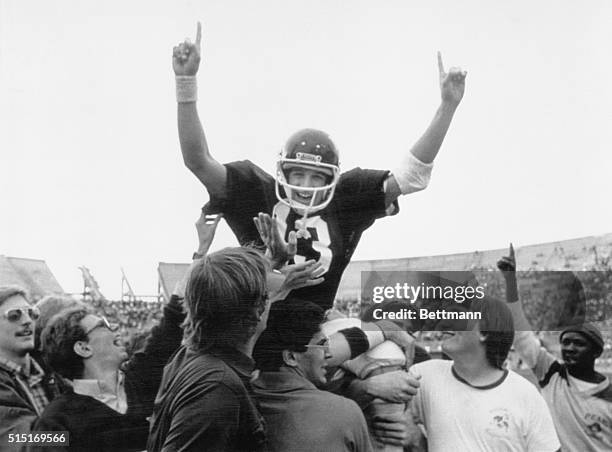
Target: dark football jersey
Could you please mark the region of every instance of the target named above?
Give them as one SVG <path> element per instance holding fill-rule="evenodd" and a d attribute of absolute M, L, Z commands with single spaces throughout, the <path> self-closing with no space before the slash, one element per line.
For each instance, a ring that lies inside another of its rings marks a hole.
<path fill-rule="evenodd" d="M 298 249 L 295 259 L 296 263 L 310 259 L 314 259 L 321 263 L 326 272 L 323 276 L 325 280 L 321 284 L 296 290 L 292 294 L 301 299 L 313 302 L 325 309 L 331 308 L 343 273 L 350 260 L 364 230 L 371 226 L 376 219 L 386 215 L 385 200 L 383 185 L 390 172 L 356 168 L 341 175 L 333 199 L 327 207 L 309 215 L 305 222 L 310 238 L 298 238 Z M 252 219 L 262 212 L 276 216 L 282 234 L 287 241 L 289 231 L 298 229 L 295 224 L 302 216 L 284 204 L 279 202 L 275 194 L 275 179 L 250 161 L 241 161 L 225 164 L 227 171 L 226 197 L 222 198 L 212 197 L 207 208 L 210 213 L 223 213 L 226 220 L 241 245 L 253 244 L 257 246 L 263 245 Z M 399 210 L 396 203 L 393 214 Z"/>

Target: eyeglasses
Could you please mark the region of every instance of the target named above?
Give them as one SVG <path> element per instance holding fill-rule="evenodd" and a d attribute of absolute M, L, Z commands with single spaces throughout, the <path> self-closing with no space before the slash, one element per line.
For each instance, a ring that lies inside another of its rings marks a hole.
<path fill-rule="evenodd" d="M 17 322 L 22 319 L 23 315 L 27 314 L 31 320 L 36 321 L 40 316 L 40 311 L 35 307 L 29 307 L 13 308 L 8 310 L 3 313 L 3 317 L 10 322 Z"/>
<path fill-rule="evenodd" d="M 109 331 L 114 332 L 118 329 L 118 325 L 116 324 L 111 324 L 105 317 L 101 317 L 96 324 L 85 332 L 85 335 L 88 335 L 93 331 L 98 328 L 99 328 L 103 327 L 108 329 Z"/>
<path fill-rule="evenodd" d="M 328 337 L 326 337 L 314 344 L 307 344 L 306 347 L 309 348 L 317 348 L 322 349 L 328 351 L 330 346 L 330 341 Z"/>

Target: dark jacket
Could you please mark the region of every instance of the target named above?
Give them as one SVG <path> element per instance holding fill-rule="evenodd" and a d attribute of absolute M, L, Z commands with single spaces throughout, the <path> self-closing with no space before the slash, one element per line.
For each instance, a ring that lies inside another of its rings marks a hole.
<path fill-rule="evenodd" d="M 30 401 L 30 398 L 23 388 L 16 380 L 14 374 L 3 367 L 0 367 L 0 446 L 6 443 L 9 433 L 30 433 L 33 424 L 37 418 L 37 413 L 35 408 Z M 59 390 L 53 374 L 46 373 L 42 383 L 45 392 L 48 399 L 52 400 L 54 396 L 58 394 Z"/>
<path fill-rule="evenodd" d="M 221 452 L 242 451 L 261 451 L 266 449 L 264 421 L 256 405 L 250 381 L 254 365 L 252 359 L 238 351 L 227 348 L 214 349 L 203 353 L 182 347 L 166 367 L 151 422 L 151 431 L 147 446 L 148 452 L 167 451 L 217 451 Z"/>

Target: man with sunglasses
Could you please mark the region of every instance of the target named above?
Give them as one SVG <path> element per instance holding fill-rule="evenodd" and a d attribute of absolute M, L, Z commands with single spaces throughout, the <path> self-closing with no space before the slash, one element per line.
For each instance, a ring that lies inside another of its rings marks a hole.
<path fill-rule="evenodd" d="M 28 433 L 36 419 L 48 404 L 59 392 L 54 380 L 30 355 L 34 350 L 34 335 L 35 323 L 39 316 L 38 310 L 29 303 L 25 289 L 13 286 L 0 286 L 0 447 L 6 445 L 10 434 Z"/>

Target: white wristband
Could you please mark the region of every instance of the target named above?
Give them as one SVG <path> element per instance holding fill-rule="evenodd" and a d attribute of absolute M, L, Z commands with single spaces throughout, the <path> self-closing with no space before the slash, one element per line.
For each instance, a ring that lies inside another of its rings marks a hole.
<path fill-rule="evenodd" d="M 175 76 L 176 84 L 176 97 L 178 103 L 182 103 L 197 102 L 197 81 L 196 76 Z"/>

